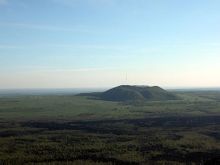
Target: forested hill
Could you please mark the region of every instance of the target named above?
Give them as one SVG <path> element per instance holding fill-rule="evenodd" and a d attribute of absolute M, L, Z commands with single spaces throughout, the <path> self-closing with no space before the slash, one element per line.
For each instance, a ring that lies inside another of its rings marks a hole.
<path fill-rule="evenodd" d="M 151 86 L 134 86 L 126 85 L 123 85 L 116 87 L 101 93 L 90 93 L 78 94 L 81 96 L 94 96 L 99 98 L 103 100 L 110 101 L 132 101 L 136 100 L 147 101 L 153 101 L 172 100 L 177 100 L 178 98 L 176 95 L 161 88 L 157 86 L 149 87 Z"/>

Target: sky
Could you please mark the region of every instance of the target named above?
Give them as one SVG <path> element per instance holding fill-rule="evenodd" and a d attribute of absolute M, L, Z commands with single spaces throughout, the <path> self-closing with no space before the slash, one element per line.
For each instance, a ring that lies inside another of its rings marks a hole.
<path fill-rule="evenodd" d="M 183 87 L 220 87 L 220 0 L 214 0 L 96 0 L 0 0 L 0 89 L 18 88 L 99 88 L 116 86 L 121 84 L 144 85 L 156 85 L 164 87 L 178 88 Z"/>

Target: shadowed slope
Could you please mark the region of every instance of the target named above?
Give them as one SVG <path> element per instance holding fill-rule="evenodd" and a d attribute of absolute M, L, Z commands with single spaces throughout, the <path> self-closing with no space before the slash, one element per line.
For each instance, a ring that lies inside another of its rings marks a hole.
<path fill-rule="evenodd" d="M 82 94 L 79 95 L 83 96 L 95 96 L 103 100 L 112 101 L 134 101 L 138 100 L 143 101 L 153 101 L 172 100 L 177 100 L 178 98 L 177 96 L 157 86 L 150 87 L 148 86 L 136 86 L 122 85 L 117 87 L 116 87 L 106 91 L 102 93 L 98 93 Z"/>

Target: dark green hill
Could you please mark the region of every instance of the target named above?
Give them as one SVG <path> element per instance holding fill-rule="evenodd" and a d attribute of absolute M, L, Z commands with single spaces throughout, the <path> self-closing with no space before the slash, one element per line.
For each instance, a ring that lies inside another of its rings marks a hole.
<path fill-rule="evenodd" d="M 136 86 L 122 85 L 117 87 L 116 87 L 106 91 L 102 93 L 96 93 L 82 94 L 79 95 L 83 96 L 94 96 L 99 98 L 100 99 L 110 101 L 153 101 L 172 100 L 177 100 L 178 98 L 177 96 L 157 86 L 150 87 L 148 86 Z"/>

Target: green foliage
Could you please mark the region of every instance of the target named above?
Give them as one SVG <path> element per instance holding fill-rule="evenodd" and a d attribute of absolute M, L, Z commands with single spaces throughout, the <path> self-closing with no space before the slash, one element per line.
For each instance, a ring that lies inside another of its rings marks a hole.
<path fill-rule="evenodd" d="M 0 164 L 12 164 L 54 165 L 58 164 L 69 165 L 76 165 L 80 164 L 91 165 L 126 165 L 133 164 L 178 165 L 189 164 L 193 165 L 202 164 L 207 161 L 214 160 L 220 155 L 220 102 L 218 99 L 220 94 L 214 93 L 193 93 L 181 92 L 176 94 L 183 100 L 167 101 L 152 101 L 141 103 L 131 104 L 89 99 L 84 96 L 34 96 L 4 97 L 0 98 Z"/>

